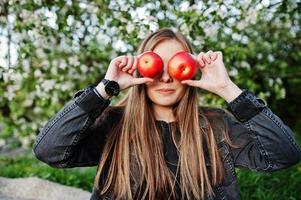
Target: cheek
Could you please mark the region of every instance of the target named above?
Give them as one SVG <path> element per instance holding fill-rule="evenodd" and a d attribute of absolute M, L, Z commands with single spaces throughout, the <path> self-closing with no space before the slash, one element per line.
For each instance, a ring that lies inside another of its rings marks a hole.
<path fill-rule="evenodd" d="M 150 99 L 151 97 L 152 96 L 153 96 L 155 92 L 155 91 L 152 87 L 151 85 L 147 85 L 146 90 L 147 95 Z"/>
<path fill-rule="evenodd" d="M 182 99 L 182 98 L 184 95 L 187 88 L 184 86 L 182 86 L 179 90 L 178 94 L 178 98 L 181 99 Z"/>
<path fill-rule="evenodd" d="M 188 86 L 186 85 L 181 84 L 180 82 L 176 80 L 175 86 L 177 89 L 179 94 L 184 94 L 186 90 L 187 88 L 188 90 Z"/>

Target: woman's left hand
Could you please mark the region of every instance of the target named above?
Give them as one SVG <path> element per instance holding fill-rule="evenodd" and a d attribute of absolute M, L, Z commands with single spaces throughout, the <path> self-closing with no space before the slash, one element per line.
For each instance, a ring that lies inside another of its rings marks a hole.
<path fill-rule="evenodd" d="M 222 52 L 218 51 L 214 52 L 210 50 L 207 53 L 201 52 L 196 58 L 199 64 L 201 72 L 202 72 L 201 79 L 199 80 L 187 80 L 181 81 L 182 84 L 186 84 L 190 86 L 199 87 L 199 88 L 207 90 L 214 93 L 218 95 L 222 92 L 222 90 L 228 86 L 232 83 L 223 62 L 223 59 Z"/>

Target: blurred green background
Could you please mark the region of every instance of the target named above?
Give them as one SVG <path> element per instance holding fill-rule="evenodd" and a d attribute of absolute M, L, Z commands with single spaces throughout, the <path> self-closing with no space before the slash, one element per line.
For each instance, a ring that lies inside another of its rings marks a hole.
<path fill-rule="evenodd" d="M 169 27 L 186 35 L 194 48 L 194 54 L 211 49 L 223 51 L 225 64 L 231 78 L 239 87 L 246 88 L 265 100 L 271 109 L 291 127 L 300 145 L 301 141 L 301 44 L 300 21 L 301 5 L 300 1 L 251 1 L 155 1 L 123 0 L 117 1 L 89 0 L 1 0 L 0 5 L 0 176 L 11 177 L 23 177 L 36 176 L 91 191 L 96 168 L 78 169 L 53 169 L 36 160 L 31 153 L 31 148 L 36 135 L 51 117 L 70 100 L 76 91 L 91 85 L 96 85 L 104 76 L 110 60 L 119 55 L 127 54 L 134 55 L 139 42 L 148 34 L 163 27 Z M 263 174 L 237 169 L 242 199 L 301 199 L 301 164 L 278 172 Z M 226 102 L 215 95 L 200 90 L 200 104 L 225 108 Z M 113 105 L 124 93 L 112 100 Z"/>

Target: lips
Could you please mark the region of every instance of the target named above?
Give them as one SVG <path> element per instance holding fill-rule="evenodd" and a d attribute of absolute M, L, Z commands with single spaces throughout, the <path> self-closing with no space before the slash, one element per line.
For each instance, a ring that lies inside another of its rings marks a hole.
<path fill-rule="evenodd" d="M 169 94 L 175 92 L 175 90 L 173 89 L 167 88 L 165 88 L 161 89 L 155 90 L 162 94 Z"/>

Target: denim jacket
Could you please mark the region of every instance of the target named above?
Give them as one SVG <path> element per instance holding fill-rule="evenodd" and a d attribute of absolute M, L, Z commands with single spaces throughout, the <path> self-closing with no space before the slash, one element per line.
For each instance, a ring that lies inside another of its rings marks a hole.
<path fill-rule="evenodd" d="M 223 183 L 214 188 L 215 195 L 214 200 L 236 200 L 240 199 L 235 170 L 235 167 L 245 168 L 253 171 L 264 172 L 270 172 L 286 168 L 298 163 L 301 158 L 300 150 L 290 128 L 277 116 L 267 107 L 266 103 L 247 90 L 243 90 L 241 94 L 227 105 L 227 110 L 216 108 L 202 108 L 203 112 L 213 111 L 219 113 L 226 122 L 229 129 L 229 135 L 232 142 L 241 146 L 240 148 L 232 148 L 225 142 L 223 137 L 218 131 L 214 131 L 220 154 L 222 158 L 225 170 L 225 177 Z M 66 168 L 90 166 L 97 166 L 105 140 L 108 135 L 110 128 L 116 124 L 122 113 L 118 112 L 113 113 L 100 123 L 99 118 L 111 102 L 100 97 L 93 91 L 92 85 L 77 92 L 71 100 L 55 115 L 48 121 L 37 136 L 33 148 L 33 152 L 38 159 L 53 167 L 60 168 Z M 114 199 L 112 193 L 100 198 L 97 194 L 94 188 L 90 199 Z M 160 131 L 169 131 L 167 122 L 161 121 L 157 121 L 161 128 Z M 201 122 L 201 126 L 206 126 L 205 122 Z"/>

